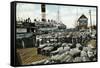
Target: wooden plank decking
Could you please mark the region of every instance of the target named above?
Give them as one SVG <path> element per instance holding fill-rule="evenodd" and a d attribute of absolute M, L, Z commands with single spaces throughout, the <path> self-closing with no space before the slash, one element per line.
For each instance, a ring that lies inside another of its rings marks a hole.
<path fill-rule="evenodd" d="M 32 63 L 33 62 L 39 61 L 45 59 L 49 57 L 45 56 L 42 55 L 38 54 L 37 53 L 37 48 L 25 48 L 21 49 L 17 49 L 17 53 L 19 56 L 21 60 L 21 64 L 23 65 L 27 65 Z"/>

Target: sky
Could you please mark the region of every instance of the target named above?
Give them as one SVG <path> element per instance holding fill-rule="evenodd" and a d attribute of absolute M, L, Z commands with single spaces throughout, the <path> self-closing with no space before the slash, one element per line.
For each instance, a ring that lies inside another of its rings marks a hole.
<path fill-rule="evenodd" d="M 50 19 L 57 20 L 58 16 L 58 10 L 59 8 L 59 13 L 60 21 L 62 21 L 67 27 L 68 28 L 74 28 L 75 26 L 75 24 L 78 18 L 83 14 L 88 18 L 88 27 L 90 23 L 90 19 L 89 10 L 91 10 L 91 12 L 92 24 L 95 25 L 96 23 L 96 8 L 94 7 L 85 7 L 75 6 L 71 6 L 57 5 L 46 5 L 46 19 Z M 36 4 L 22 3 L 17 3 L 16 13 L 17 17 L 17 20 L 24 19 L 28 19 L 26 18 L 30 17 L 32 22 L 35 20 L 33 19 L 38 19 L 39 20 L 40 19 L 41 21 L 41 4 Z"/>

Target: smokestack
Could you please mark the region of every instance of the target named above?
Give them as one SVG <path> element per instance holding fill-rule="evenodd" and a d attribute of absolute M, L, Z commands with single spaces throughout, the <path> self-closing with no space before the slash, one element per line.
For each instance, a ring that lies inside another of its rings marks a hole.
<path fill-rule="evenodd" d="M 46 13 L 45 4 L 41 4 L 41 8 L 42 18 L 41 20 L 45 22 L 46 20 L 46 16 L 45 11 Z"/>

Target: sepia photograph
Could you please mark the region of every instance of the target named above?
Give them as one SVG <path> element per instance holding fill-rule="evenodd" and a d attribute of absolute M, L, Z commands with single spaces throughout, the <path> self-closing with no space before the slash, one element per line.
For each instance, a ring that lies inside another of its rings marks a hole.
<path fill-rule="evenodd" d="M 97 7 L 95 6 L 90 6 L 72 5 L 53 4 L 41 3 L 16 3 L 16 46 L 15 44 L 16 50 L 16 65 L 37 65 L 56 64 L 71 63 L 75 63 L 92 62 L 96 62 L 97 60 Z"/>

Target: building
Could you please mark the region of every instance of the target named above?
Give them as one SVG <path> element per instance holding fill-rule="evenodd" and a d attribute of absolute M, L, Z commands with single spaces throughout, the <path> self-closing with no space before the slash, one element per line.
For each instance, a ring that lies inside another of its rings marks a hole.
<path fill-rule="evenodd" d="M 79 30 L 83 29 L 87 29 L 88 23 L 88 19 L 83 13 L 79 18 L 78 20 L 79 24 L 78 26 Z"/>

